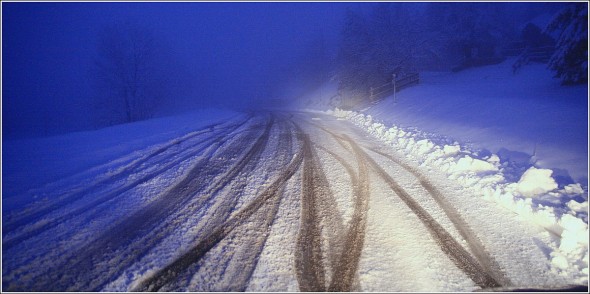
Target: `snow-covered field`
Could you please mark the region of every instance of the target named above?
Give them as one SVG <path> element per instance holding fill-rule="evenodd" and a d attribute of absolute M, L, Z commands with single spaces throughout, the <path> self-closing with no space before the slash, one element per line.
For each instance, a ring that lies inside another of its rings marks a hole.
<path fill-rule="evenodd" d="M 553 169 L 562 182 L 578 182 L 587 186 L 588 178 L 587 168 L 588 156 L 588 85 L 560 87 L 560 80 L 552 78 L 553 73 L 545 68 L 544 64 L 533 63 L 522 67 L 516 74 L 512 74 L 513 59 L 509 59 L 501 64 L 465 70 L 457 73 L 421 73 L 421 85 L 408 88 L 398 93 L 396 104 L 391 97 L 363 112 L 388 125 L 394 124 L 399 127 L 408 128 L 413 127 L 421 131 L 449 137 L 473 148 L 484 149 L 506 158 L 514 156 L 519 152 L 535 155 L 536 166 Z"/>
<path fill-rule="evenodd" d="M 134 156 L 138 156 L 141 149 L 147 146 L 162 144 L 172 139 L 183 136 L 197 128 L 223 120 L 240 114 L 232 111 L 221 109 L 206 109 L 191 112 L 178 116 L 164 117 L 130 124 L 113 126 L 94 131 L 78 132 L 54 137 L 12 140 L 3 140 L 2 145 L 2 197 L 4 209 L 12 209 L 13 204 L 28 202 L 32 199 L 23 196 L 39 197 L 30 192 L 47 185 L 68 184 L 81 180 L 89 179 L 108 169 L 113 169 L 130 161 Z M 18 199 L 14 199 L 14 195 L 19 195 Z"/>
<path fill-rule="evenodd" d="M 439 138 L 458 142 L 471 148 L 498 154 L 501 158 L 517 160 L 535 155 L 533 159 L 537 166 L 554 170 L 554 174 L 559 182 L 588 184 L 588 85 L 560 87 L 560 80 L 552 78 L 553 74 L 544 64 L 532 63 L 513 73 L 512 66 L 514 59 L 510 58 L 500 64 L 469 69 L 459 72 L 420 72 L 420 84 L 397 93 L 395 101 L 392 95 L 361 112 L 388 126 L 394 126 Z M 330 82 L 304 98 L 297 106 L 308 109 L 321 110 L 334 109 L 329 98 L 336 94 L 335 82 Z"/>

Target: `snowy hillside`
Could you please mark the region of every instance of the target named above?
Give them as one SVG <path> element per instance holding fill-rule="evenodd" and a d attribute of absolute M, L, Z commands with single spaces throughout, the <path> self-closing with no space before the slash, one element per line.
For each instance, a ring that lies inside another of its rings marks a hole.
<path fill-rule="evenodd" d="M 181 137 L 189 133 L 196 128 L 206 126 L 239 114 L 228 110 L 214 109 L 206 109 L 187 113 L 180 115 L 160 118 L 129 124 L 119 125 L 94 131 L 78 132 L 59 136 L 43 138 L 15 140 L 4 140 L 2 144 L 3 167 L 2 172 L 3 191 L 2 196 L 4 209 L 13 209 L 13 205 L 30 202 L 31 199 L 22 195 L 34 196 L 36 190 L 46 188 L 48 183 L 66 185 L 90 178 L 108 170 L 113 170 L 126 164 L 139 154 L 145 146 L 160 145 L 174 138 Z M 17 194 L 21 197 L 12 197 Z"/>
<path fill-rule="evenodd" d="M 520 69 L 516 74 L 512 73 L 512 58 L 498 65 L 477 68 L 455 73 L 428 73 L 422 74 L 420 86 L 406 89 L 398 94 L 398 104 L 390 98 L 364 112 L 387 123 L 394 123 L 401 127 L 415 127 L 422 131 L 450 137 L 464 143 L 470 143 L 476 148 L 487 149 L 491 152 L 509 157 L 516 151 L 536 156 L 536 166 L 555 169 L 555 174 L 568 184 L 572 180 L 587 185 L 588 139 L 588 86 L 560 87 L 560 81 L 551 77 L 553 73 L 545 68 L 544 64 L 531 64 Z"/>
<path fill-rule="evenodd" d="M 587 275 L 588 253 L 588 113 L 587 86 L 563 87 L 542 64 L 530 64 L 514 74 L 511 66 L 514 60 L 509 59 L 501 64 L 471 69 L 456 73 L 421 73 L 420 84 L 397 93 L 396 97 L 390 96 L 378 103 L 360 111 L 328 110 L 329 114 L 351 121 L 425 169 L 442 173 L 485 201 L 491 201 L 518 215 L 526 221 L 532 222 L 562 237 L 554 242 L 549 258 L 555 270 Z M 331 109 L 329 101 L 311 103 L 304 100 L 302 107 L 309 105 L 308 109 Z M 315 99 L 311 94 L 307 99 Z"/>
<path fill-rule="evenodd" d="M 552 78 L 553 73 L 542 64 L 531 64 L 520 69 L 515 75 L 512 71 L 513 59 L 509 59 L 500 64 L 465 70 L 457 73 L 445 72 L 426 72 L 420 74 L 420 84 L 397 93 L 396 101 L 390 96 L 362 112 L 387 125 L 414 129 L 422 133 L 429 133 L 474 148 L 496 153 L 503 159 L 535 156 L 533 159 L 538 167 L 553 169 L 559 182 L 565 184 L 577 182 L 587 186 L 588 138 L 588 89 L 586 85 L 565 87 L 561 86 L 559 80 Z M 323 110 L 332 108 L 328 99 L 335 94 L 336 85 L 332 81 L 323 89 L 334 89 L 331 95 L 324 90 L 320 96 L 316 91 L 302 99 L 300 106 L 308 109 Z M 319 96 L 322 102 L 314 102 Z"/>

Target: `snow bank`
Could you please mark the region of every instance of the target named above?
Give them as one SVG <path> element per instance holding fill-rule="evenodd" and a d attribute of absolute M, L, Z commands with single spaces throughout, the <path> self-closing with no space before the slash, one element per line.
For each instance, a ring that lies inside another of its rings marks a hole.
<path fill-rule="evenodd" d="M 493 202 L 517 214 L 523 219 L 541 226 L 551 233 L 559 237 L 552 246 L 550 256 L 553 271 L 571 277 L 578 282 L 584 284 L 588 282 L 588 208 L 588 191 L 578 183 L 568 185 L 559 190 L 551 170 L 543 169 L 533 166 L 526 170 L 521 176 L 509 175 L 513 178 L 519 178 L 518 182 L 507 182 L 507 173 L 515 171 L 502 168 L 508 163 L 502 161 L 495 153 L 480 159 L 476 153 L 463 146 L 457 144 L 447 145 L 438 145 L 422 132 L 404 129 L 398 126 L 389 127 L 375 120 L 372 116 L 350 111 L 336 109 L 325 112 L 338 118 L 351 121 L 419 165 L 439 170 L 447 175 L 449 179 L 456 181 L 474 195 L 480 195 L 481 199 Z M 581 203 L 573 199 L 563 205 L 549 205 L 548 199 L 566 200 L 574 197 L 586 199 Z"/>
<path fill-rule="evenodd" d="M 492 164 L 486 161 L 475 159 L 467 155 L 466 155 L 458 160 L 456 166 L 452 168 L 452 171 L 461 172 L 470 171 L 477 174 L 478 173 L 491 172 L 498 171 L 498 168 Z"/>
<path fill-rule="evenodd" d="M 557 189 L 558 186 L 554 179 L 550 176 L 554 171 L 547 169 L 538 169 L 533 166 L 528 169 L 522 176 L 518 183 L 517 190 L 520 194 L 526 197 L 533 197 L 541 195 L 553 190 Z"/>
<path fill-rule="evenodd" d="M 386 125 L 411 126 L 424 131 L 452 138 L 461 142 L 469 142 L 472 146 L 486 149 L 504 159 L 499 150 L 504 149 L 536 155 L 538 167 L 567 170 L 567 174 L 559 175 L 570 177 L 573 181 L 587 185 L 588 139 L 588 85 L 562 87 L 558 79 L 553 78 L 554 74 L 544 64 L 532 63 L 523 67 L 516 74 L 511 71 L 515 59 L 510 58 L 500 64 L 473 68 L 458 72 L 420 72 L 420 85 L 407 88 L 397 94 L 395 101 L 390 96 L 361 112 L 380 119 Z"/>

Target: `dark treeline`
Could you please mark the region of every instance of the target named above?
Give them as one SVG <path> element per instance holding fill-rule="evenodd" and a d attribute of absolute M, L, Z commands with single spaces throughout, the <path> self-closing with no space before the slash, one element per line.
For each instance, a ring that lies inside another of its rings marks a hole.
<path fill-rule="evenodd" d="M 565 84 L 586 83 L 587 51 L 587 10 L 585 4 L 534 3 L 427 3 L 420 5 L 413 3 L 378 3 L 369 13 L 350 9 L 346 12 L 341 44 L 337 59 L 337 73 L 339 89 L 346 106 L 351 106 L 368 99 L 370 88 L 379 86 L 392 80 L 393 74 L 400 76 L 424 70 L 449 70 L 458 71 L 465 68 L 500 63 L 516 49 L 525 49 L 515 54 L 521 56 L 529 48 L 554 48 L 549 66 Z M 543 17 L 554 20 L 540 27 L 532 20 Z M 529 59 L 518 57 L 515 68 L 528 63 Z"/>
<path fill-rule="evenodd" d="M 588 32 L 588 8 L 587 3 L 572 3 L 561 10 L 548 26 L 547 31 L 556 35 L 557 43 L 556 50 L 549 61 L 549 68 L 556 72 L 556 77 L 560 78 L 564 84 L 580 84 L 587 83 L 588 79 L 588 42 L 587 38 Z"/>

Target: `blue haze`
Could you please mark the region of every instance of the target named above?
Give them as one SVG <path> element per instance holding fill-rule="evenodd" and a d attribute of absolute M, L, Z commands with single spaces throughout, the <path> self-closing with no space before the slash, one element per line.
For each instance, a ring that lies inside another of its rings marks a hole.
<path fill-rule="evenodd" d="M 92 96 L 93 98 L 92 76 L 89 72 L 97 55 L 97 41 L 100 30 L 114 23 L 131 21 L 152 28 L 158 39 L 183 68 L 178 70 L 189 81 L 182 97 L 174 97 L 175 101 L 160 112 L 169 113 L 177 109 L 220 105 L 247 106 L 255 99 L 263 98 L 278 92 L 272 87 L 288 75 L 289 67 L 311 40 L 323 34 L 333 51 L 337 42 L 346 3 L 2 3 L 3 57 L 3 106 L 3 138 L 47 135 L 67 131 L 94 128 Z"/>
<path fill-rule="evenodd" d="M 293 92 L 281 92 L 286 85 L 292 90 L 293 69 L 305 56 L 306 50 L 321 36 L 331 57 L 336 55 L 347 7 L 369 15 L 375 3 L 168 3 L 118 3 L 114 2 L 82 3 L 2 3 L 2 135 L 4 139 L 52 135 L 65 132 L 97 128 L 95 109 L 96 97 L 101 95 L 93 88 L 93 76 L 90 72 L 97 55 L 98 33 L 104 28 L 115 23 L 132 22 L 153 28 L 159 42 L 176 62 L 170 64 L 168 71 L 184 81 L 159 111 L 158 115 L 170 114 L 176 111 L 211 106 L 256 107 L 260 99 L 291 98 L 300 94 L 303 89 Z M 543 4 L 510 4 L 515 15 L 509 19 L 528 18 L 555 8 Z M 425 3 L 410 3 L 417 11 L 424 7 Z M 457 3 L 457 9 L 462 9 L 462 4 Z"/>

